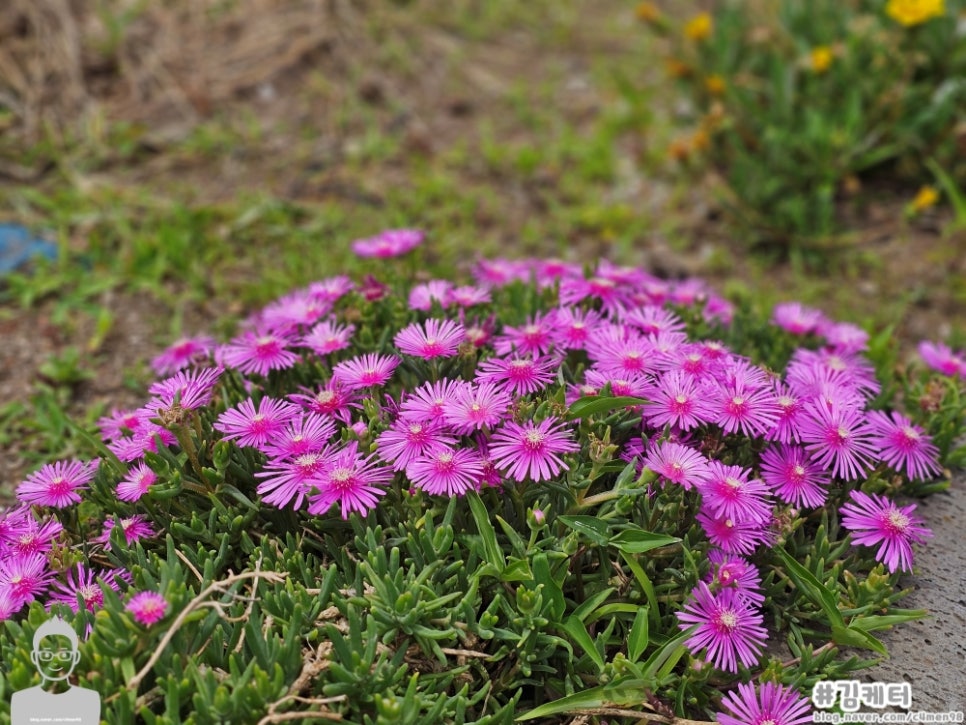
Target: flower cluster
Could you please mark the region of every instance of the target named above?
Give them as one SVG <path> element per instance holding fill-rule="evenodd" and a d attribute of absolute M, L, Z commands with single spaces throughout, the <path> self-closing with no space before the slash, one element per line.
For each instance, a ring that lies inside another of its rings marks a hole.
<path fill-rule="evenodd" d="M 698 280 L 666 281 L 638 269 L 601 262 L 591 271 L 559 260 L 500 260 L 479 261 L 472 286 L 432 279 L 402 290 L 368 279 L 362 288 L 339 275 L 285 295 L 248 318 L 239 334 L 221 345 L 202 337 L 180 340 L 152 363 L 161 376 L 140 409 L 112 411 L 98 422 L 110 460 L 52 462 L 29 476 L 17 490 L 21 505 L 0 517 L 0 617 L 9 617 L 32 599 L 96 609 L 106 587 L 129 590 L 129 573 L 79 565 L 54 569 L 66 514 L 93 488 L 113 499 L 93 550 L 146 543 L 171 530 L 150 504 L 185 490 L 211 495 L 210 480 L 228 470 L 233 490 L 275 515 L 352 518 L 377 514 L 389 503 L 459 498 L 470 493 L 571 490 L 591 484 L 584 460 L 623 465 L 649 487 L 647 498 L 675 492 L 707 555 L 700 581 L 675 616 L 691 651 L 727 673 L 758 665 L 766 643 L 763 583 L 758 566 L 788 521 L 834 505 L 854 545 L 869 547 L 891 573 L 912 568 L 912 546 L 930 535 L 913 511 L 862 485 L 873 474 L 922 481 L 940 474 L 937 449 L 924 429 L 899 412 L 871 408 L 880 386 L 867 357 L 867 333 L 794 302 L 775 307 L 771 330 L 794 347 L 783 370 L 770 370 L 722 342 L 736 311 Z M 799 703 L 782 688 L 766 685 L 733 693 L 723 703 L 737 716 L 762 711 L 793 725 L 801 714 Z M 596 423 L 574 401 L 627 395 L 604 443 L 585 432 Z M 131 593 L 126 609 L 140 624 L 151 625 L 167 615 L 167 602 L 156 592 Z M 545 527 L 556 514 L 549 507 L 532 510 L 533 524 Z M 406 246 L 420 235 L 392 233 L 379 244 Z M 933 345 L 926 349 L 948 363 L 953 353 Z M 185 464 L 175 476 L 166 460 Z"/>

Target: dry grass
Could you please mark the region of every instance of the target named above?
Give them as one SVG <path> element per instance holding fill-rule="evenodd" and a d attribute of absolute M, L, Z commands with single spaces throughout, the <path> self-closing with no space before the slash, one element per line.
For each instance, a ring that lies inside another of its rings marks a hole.
<path fill-rule="evenodd" d="M 7 131 L 16 133 L 27 142 L 35 142 L 45 134 L 72 135 L 98 112 L 108 119 L 148 123 L 156 130 L 170 124 L 193 125 L 229 101 L 253 91 L 305 61 L 363 41 L 362 21 L 365 5 L 347 0 L 196 0 L 168 3 L 131 0 L 8 0 L 9 10 L 0 15 L 0 107 L 7 109 Z"/>

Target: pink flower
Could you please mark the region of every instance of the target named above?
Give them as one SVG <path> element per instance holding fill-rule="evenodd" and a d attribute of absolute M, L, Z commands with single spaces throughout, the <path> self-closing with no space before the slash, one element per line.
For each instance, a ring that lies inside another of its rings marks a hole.
<path fill-rule="evenodd" d="M 180 338 L 151 361 L 151 366 L 157 375 L 170 375 L 184 368 L 203 363 L 209 357 L 215 346 L 215 342 L 213 338 L 206 336 Z"/>
<path fill-rule="evenodd" d="M 432 448 L 412 461 L 406 469 L 406 475 L 418 488 L 435 495 L 461 496 L 471 489 L 476 488 L 484 473 L 484 467 L 479 455 L 475 450 L 464 448 L 454 448 L 440 445 Z"/>
<path fill-rule="evenodd" d="M 389 380 L 401 360 L 392 355 L 365 354 L 337 364 L 333 370 L 333 381 L 344 386 L 350 390 L 357 390 L 382 385 Z"/>
<path fill-rule="evenodd" d="M 539 313 L 529 317 L 526 324 L 517 327 L 505 326 L 501 335 L 497 336 L 493 342 L 494 348 L 498 355 L 504 356 L 514 352 L 523 355 L 540 355 L 548 352 L 553 343 L 554 320 L 552 315 L 544 316 Z"/>
<path fill-rule="evenodd" d="M 429 421 L 443 416 L 445 407 L 466 384 L 464 381 L 445 378 L 436 382 L 426 382 L 414 390 L 404 395 L 400 405 L 400 418 L 407 421 Z"/>
<path fill-rule="evenodd" d="M 331 417 L 346 423 L 351 419 L 352 409 L 361 408 L 356 392 L 343 387 L 338 381 L 332 380 L 313 394 L 289 394 L 289 400 L 307 410 L 325 417 Z"/>
<path fill-rule="evenodd" d="M 461 325 L 451 320 L 428 319 L 423 324 L 413 323 L 402 330 L 394 337 L 395 346 L 404 354 L 426 359 L 451 357 L 457 353 L 459 347 L 465 336 L 465 331 Z"/>
<path fill-rule="evenodd" d="M 924 430 L 899 413 L 894 411 L 889 414 L 879 411 L 872 411 L 867 415 L 873 434 L 872 443 L 879 447 L 881 460 L 897 471 L 904 473 L 912 480 L 924 480 L 938 475 L 943 471 L 938 461 L 938 450 Z"/>
<path fill-rule="evenodd" d="M 467 434 L 488 426 L 492 427 L 498 425 L 506 416 L 512 402 L 510 396 L 492 383 L 482 383 L 478 385 L 468 384 L 456 391 L 452 399 L 444 404 L 443 411 L 447 425 L 457 433 Z"/>
<path fill-rule="evenodd" d="M 299 412 L 296 406 L 291 403 L 264 396 L 259 402 L 257 412 L 252 399 L 247 399 L 234 408 L 229 409 L 222 413 L 213 425 L 214 429 L 223 433 L 226 440 L 235 440 L 238 446 L 247 446 L 262 447 L 285 428 Z"/>
<path fill-rule="evenodd" d="M 644 416 L 651 427 L 660 428 L 670 425 L 684 431 L 690 430 L 710 421 L 712 416 L 712 410 L 707 401 L 707 396 L 695 379 L 680 371 L 673 371 L 663 375 L 647 396 L 651 401 L 643 406 Z"/>
<path fill-rule="evenodd" d="M 148 420 L 149 415 L 144 409 L 134 410 L 121 410 L 115 409 L 107 416 L 101 417 L 97 422 L 103 441 L 110 443 L 137 433 L 142 424 Z"/>
<path fill-rule="evenodd" d="M 415 286 L 411 289 L 408 301 L 410 309 L 420 311 L 427 312 L 431 310 L 434 301 L 443 307 L 447 307 L 450 303 L 450 292 L 453 284 L 445 280 L 433 280 L 429 282 Z"/>
<path fill-rule="evenodd" d="M 354 325 L 349 324 L 343 325 L 338 323 L 334 320 L 326 320 L 316 325 L 305 335 L 299 340 L 299 344 L 309 348 L 316 354 L 322 356 L 347 348 L 355 329 Z"/>
<path fill-rule="evenodd" d="M 679 629 L 688 630 L 695 626 L 693 635 L 685 642 L 692 655 L 706 649 L 705 656 L 720 670 L 737 673 L 739 664 L 749 668 L 757 664 L 767 638 L 767 633 L 763 625 L 763 616 L 749 601 L 730 588 L 723 589 L 715 596 L 703 581 L 691 593 L 692 600 L 679 612 L 675 613 L 680 622 Z"/>
<path fill-rule="evenodd" d="M 685 490 L 690 490 L 694 485 L 699 485 L 711 476 L 711 472 L 708 460 L 699 451 L 684 445 L 666 441 L 651 447 L 644 461 L 644 465 L 664 479 L 671 482 L 682 486 Z"/>
<path fill-rule="evenodd" d="M 211 402 L 214 387 L 224 370 L 220 367 L 177 372 L 174 376 L 151 385 L 148 392 L 155 398 L 144 406 L 144 410 L 153 411 L 172 409 L 176 403 L 182 410 L 194 410 L 207 405 Z"/>
<path fill-rule="evenodd" d="M 168 604 L 164 597 L 159 592 L 145 591 L 136 594 L 132 597 L 125 607 L 133 616 L 136 621 L 144 626 L 150 626 L 163 619 L 167 612 Z"/>
<path fill-rule="evenodd" d="M 131 502 L 139 500 L 157 480 L 157 474 L 143 462 L 128 470 L 127 475 L 117 484 L 116 493 L 119 500 Z"/>
<path fill-rule="evenodd" d="M 799 420 L 803 405 L 801 399 L 790 390 L 787 385 L 779 382 L 775 386 L 775 401 L 778 407 L 778 416 L 775 423 L 765 434 L 766 439 L 783 443 L 800 442 L 800 434 L 798 428 Z"/>
<path fill-rule="evenodd" d="M 654 305 L 646 305 L 633 309 L 625 315 L 623 319 L 625 323 L 635 328 L 642 333 L 649 336 L 654 336 L 664 332 L 685 332 L 686 327 L 683 321 L 672 312 L 660 306 Z"/>
<path fill-rule="evenodd" d="M 655 371 L 655 358 L 653 341 L 635 333 L 630 333 L 626 328 L 618 327 L 618 335 L 605 333 L 595 335 L 587 346 L 588 356 L 594 363 L 594 368 L 604 373 L 622 378 L 638 376 Z"/>
<path fill-rule="evenodd" d="M 572 307 L 560 307 L 555 312 L 552 332 L 554 344 L 563 349 L 584 349 L 593 333 L 601 322 L 600 314 L 592 310 L 583 310 Z"/>
<path fill-rule="evenodd" d="M 416 248 L 423 242 L 424 232 L 413 229 L 394 229 L 384 231 L 374 237 L 357 240 L 351 243 L 352 252 L 361 258 L 374 258 L 385 259 L 400 256 Z"/>
<path fill-rule="evenodd" d="M 347 275 L 338 275 L 311 283 L 308 287 L 308 292 L 311 297 L 317 300 L 333 304 L 350 291 L 356 286 Z"/>
<path fill-rule="evenodd" d="M 828 405 L 823 400 L 806 406 L 800 428 L 801 439 L 817 464 L 830 471 L 833 475 L 846 480 L 857 480 L 869 469 L 878 451 L 872 439 L 874 434 L 867 422 L 863 421 L 861 411 L 855 407 L 840 405 Z"/>
<path fill-rule="evenodd" d="M 7 546 L 7 555 L 22 556 L 33 554 L 47 554 L 53 547 L 53 542 L 63 530 L 62 524 L 54 519 L 47 521 L 41 525 L 32 516 L 24 518 L 21 522 L 10 529 L 3 538 Z"/>
<path fill-rule="evenodd" d="M 299 290 L 279 298 L 262 309 L 256 318 L 258 325 L 268 331 L 284 335 L 293 334 L 312 325 L 331 310 L 332 305 L 331 301 L 320 299 L 309 290 Z"/>
<path fill-rule="evenodd" d="M 713 459 L 709 464 L 709 477 L 698 484 L 698 489 L 702 495 L 702 505 L 715 516 L 721 519 L 731 519 L 743 522 L 755 521 L 765 523 L 771 518 L 771 506 L 767 498 L 768 490 L 760 481 L 750 478 L 750 472 L 738 466 L 727 466 Z"/>
<path fill-rule="evenodd" d="M 769 543 L 770 536 L 768 531 L 761 522 L 752 520 L 742 521 L 729 518 L 722 518 L 712 514 L 706 510 L 701 510 L 696 516 L 697 521 L 705 532 L 710 542 L 728 554 L 739 554 L 745 556 L 751 555 L 759 545 Z"/>
<path fill-rule="evenodd" d="M 824 505 L 827 497 L 830 478 L 823 468 L 815 463 L 807 451 L 800 447 L 781 443 L 779 447 L 771 446 L 763 452 L 761 458 L 761 478 L 775 493 L 781 500 L 794 506 L 816 508 Z"/>
<path fill-rule="evenodd" d="M 847 388 L 866 398 L 871 398 L 878 394 L 881 388 L 875 374 L 875 367 L 859 354 L 829 350 L 812 351 L 800 347 L 793 355 L 786 371 L 786 379 L 792 390 L 803 396 L 818 395 L 825 383 L 830 383 Z"/>
<path fill-rule="evenodd" d="M 544 388 L 553 381 L 558 363 L 555 357 L 532 358 L 515 356 L 508 359 L 493 357 L 481 362 L 477 368 L 476 381 L 480 383 L 493 383 L 506 392 L 521 395 L 536 392 Z"/>
<path fill-rule="evenodd" d="M 738 683 L 736 691 L 729 692 L 722 699 L 721 704 L 730 712 L 726 713 L 717 713 L 717 721 L 722 725 L 762 725 L 767 722 L 776 725 L 802 725 L 812 722 L 812 709 L 809 701 L 790 688 L 770 682 L 760 684 L 757 694 L 753 683 Z"/>
<path fill-rule="evenodd" d="M 444 433 L 441 419 L 422 421 L 399 419 L 376 439 L 377 449 L 381 458 L 392 465 L 393 470 L 399 471 L 405 469 L 413 461 L 435 447 L 443 445 L 452 445 L 456 443 L 456 439 Z"/>
<path fill-rule="evenodd" d="M 875 558 L 886 565 L 889 572 L 911 571 L 913 555 L 911 544 L 922 542 L 933 533 L 922 524 L 922 520 L 912 515 L 916 505 L 899 507 L 883 496 L 852 490 L 851 500 L 840 508 L 842 516 L 841 525 L 853 533 L 853 543 L 868 546 L 880 545 Z"/>
<path fill-rule="evenodd" d="M 79 611 L 78 597 L 87 610 L 93 612 L 103 606 L 103 585 L 109 586 L 118 592 L 117 572 L 111 571 L 103 571 L 97 574 L 92 570 L 87 568 L 82 564 L 78 564 L 67 574 L 67 581 L 63 583 L 55 583 L 47 605 L 60 604 L 66 605 L 75 613 Z"/>
<path fill-rule="evenodd" d="M 764 379 L 760 370 L 742 361 L 738 361 L 729 368 L 725 381 L 709 390 L 713 412 L 712 418 L 725 432 L 734 433 L 739 432 L 747 436 L 762 436 L 773 427 L 778 420 L 780 412 L 773 392 Z"/>
<path fill-rule="evenodd" d="M 12 602 L 13 607 L 17 610 L 24 605 L 32 601 L 44 591 L 53 577 L 53 573 L 49 570 L 46 555 L 37 553 L 23 556 L 14 556 L 0 562 L 0 594 L 6 592 Z"/>
<path fill-rule="evenodd" d="M 143 515 L 139 514 L 119 519 L 115 517 L 107 518 L 104 523 L 102 534 L 94 540 L 98 543 L 104 544 L 106 549 L 110 549 L 110 539 L 111 533 L 115 526 L 120 526 L 126 544 L 130 545 L 142 539 L 150 538 L 156 535 L 156 531 Z"/>
<path fill-rule="evenodd" d="M 816 331 L 825 320 L 823 313 L 818 310 L 806 307 L 797 302 L 777 304 L 773 309 L 772 322 L 783 329 L 793 334 L 802 336 Z"/>
<path fill-rule="evenodd" d="M 266 503 L 282 509 L 294 500 L 293 508 L 297 509 L 301 508 L 311 488 L 316 477 L 326 464 L 331 451 L 326 450 L 308 451 L 295 456 L 288 460 L 275 460 L 270 462 L 265 469 L 254 474 L 256 478 L 265 479 L 259 483 L 256 490 Z"/>
<path fill-rule="evenodd" d="M 292 419 L 286 428 L 271 437 L 260 449 L 267 456 L 278 459 L 290 458 L 321 449 L 336 432 L 336 425 L 332 418 L 313 412 L 307 412 Z"/>
<path fill-rule="evenodd" d="M 942 343 L 934 343 L 927 341 L 921 341 L 918 347 L 918 351 L 922 359 L 931 369 L 944 375 L 951 376 L 957 375 L 966 377 L 966 353 L 959 351 L 954 352 L 946 345 Z"/>
<path fill-rule="evenodd" d="M 216 358 L 220 364 L 235 369 L 244 374 L 256 374 L 264 376 L 270 371 L 290 368 L 298 361 L 298 357 L 286 349 L 289 341 L 276 333 L 247 331 L 216 350 Z"/>
<path fill-rule="evenodd" d="M 765 598 L 761 591 L 761 576 L 756 566 L 740 556 L 729 555 L 717 549 L 711 549 L 708 553 L 708 558 L 712 566 L 707 579 L 713 587 L 733 588 L 737 593 L 755 606 L 759 606 L 764 603 Z"/>
<path fill-rule="evenodd" d="M 72 460 L 46 464 L 28 476 L 16 489 L 16 494 L 19 500 L 29 504 L 62 508 L 82 501 L 78 491 L 85 489 L 93 478 L 97 469 L 97 461 L 87 462 Z"/>
<path fill-rule="evenodd" d="M 535 481 L 549 480 L 558 475 L 561 471 L 570 469 L 557 454 L 576 452 L 581 448 L 571 440 L 570 433 L 563 429 L 563 424 L 551 415 L 536 426 L 531 420 L 522 425 L 509 421 L 493 435 L 490 444 L 490 452 L 496 465 L 516 481 L 523 481 L 529 478 Z"/>
<path fill-rule="evenodd" d="M 485 288 L 473 286 L 461 286 L 451 289 L 449 295 L 449 299 L 451 303 L 464 308 L 488 303 L 492 300 L 489 290 Z"/>
<path fill-rule="evenodd" d="M 358 441 L 350 441 L 344 448 L 329 456 L 312 481 L 314 491 L 309 497 L 308 513 L 315 515 L 326 513 L 335 503 L 339 503 L 343 520 L 348 518 L 353 510 L 365 516 L 385 493 L 383 488 L 392 478 L 391 468 L 378 465 L 376 455 L 364 456 L 358 452 Z"/>

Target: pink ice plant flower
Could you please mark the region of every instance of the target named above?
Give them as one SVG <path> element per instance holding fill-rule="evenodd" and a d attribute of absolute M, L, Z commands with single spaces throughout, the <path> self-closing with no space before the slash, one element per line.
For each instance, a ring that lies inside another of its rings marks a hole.
<path fill-rule="evenodd" d="M 180 371 L 173 376 L 151 385 L 148 392 L 155 398 L 145 405 L 144 410 L 157 411 L 173 408 L 176 403 L 183 410 L 194 410 L 208 405 L 212 401 L 213 390 L 224 369 L 220 367 Z"/>
<path fill-rule="evenodd" d="M 296 509 L 301 509 L 317 476 L 327 464 L 332 451 L 327 448 L 316 451 L 308 451 L 283 460 L 271 460 L 264 469 L 255 473 L 255 478 L 262 479 L 255 489 L 265 503 L 282 509 L 290 504 Z"/>
<path fill-rule="evenodd" d="M 414 229 L 390 229 L 369 238 L 356 240 L 350 244 L 353 253 L 359 257 L 385 259 L 403 255 L 416 248 L 422 244 L 425 235 L 422 231 Z"/>
<path fill-rule="evenodd" d="M 770 682 L 761 683 L 756 691 L 754 682 L 737 684 L 737 689 L 725 694 L 720 703 L 728 712 L 718 712 L 716 718 L 719 725 L 804 725 L 813 721 L 811 704 L 807 699 L 790 687 Z"/>
<path fill-rule="evenodd" d="M 298 339 L 298 345 L 310 348 L 316 355 L 324 356 L 348 347 L 355 331 L 355 326 L 351 324 L 340 324 L 333 319 L 320 322 L 310 329 L 308 333 Z"/>
<path fill-rule="evenodd" d="M 125 606 L 126 610 L 131 613 L 135 620 L 143 626 L 151 626 L 164 618 L 167 612 L 168 604 L 164 597 L 159 593 L 151 591 L 142 591 L 134 595 Z"/>
<path fill-rule="evenodd" d="M 711 477 L 711 472 L 708 459 L 697 450 L 686 445 L 665 441 L 651 446 L 644 460 L 644 465 L 664 480 L 682 486 L 685 490 L 689 490 L 695 486 L 700 485 Z"/>
<path fill-rule="evenodd" d="M 428 319 L 423 323 L 413 323 L 400 331 L 394 338 L 394 344 L 404 354 L 424 359 L 447 358 L 455 355 L 464 339 L 465 335 L 464 328 L 459 323 L 449 320 Z"/>
<path fill-rule="evenodd" d="M 684 431 L 691 430 L 712 420 L 712 409 L 708 402 L 706 393 L 697 380 L 678 370 L 663 374 L 658 381 L 648 392 L 646 396 L 650 401 L 643 406 L 644 415 L 649 425 L 658 429 L 668 425 Z"/>
<path fill-rule="evenodd" d="M 737 674 L 739 664 L 749 669 L 759 662 L 768 635 L 763 625 L 763 616 L 754 605 L 731 588 L 725 588 L 714 595 L 705 582 L 700 582 L 692 592 L 690 601 L 683 610 L 675 613 L 680 622 L 679 627 L 683 630 L 695 629 L 685 645 L 694 656 L 705 650 L 705 656 L 717 669 Z"/>
<path fill-rule="evenodd" d="M 510 477 L 519 482 L 531 479 L 535 481 L 550 480 L 569 468 L 559 455 L 578 451 L 581 447 L 571 440 L 571 434 L 557 418 L 550 416 L 538 424 L 528 421 L 521 425 L 509 420 L 493 434 L 490 445 L 490 452 L 496 465 Z"/>
<path fill-rule="evenodd" d="M 783 502 L 799 507 L 816 508 L 825 504 L 831 479 L 825 469 L 815 463 L 810 454 L 802 447 L 786 444 L 768 447 L 761 455 L 761 478 Z"/>
<path fill-rule="evenodd" d="M 295 393 L 288 396 L 289 400 L 310 412 L 346 423 L 350 420 L 353 410 L 362 407 L 358 400 L 358 393 L 344 386 L 335 380 L 330 380 L 328 383 L 314 392 L 303 389 L 304 393 Z"/>
<path fill-rule="evenodd" d="M 215 348 L 215 340 L 208 336 L 183 337 L 166 348 L 164 352 L 152 359 L 151 366 L 157 375 L 171 375 L 182 369 L 202 363 L 208 359 Z"/>
<path fill-rule="evenodd" d="M 42 523 L 31 517 L 27 517 L 4 537 L 8 553 L 17 556 L 24 556 L 32 554 L 47 554 L 52 550 L 54 541 L 63 530 L 63 525 L 54 518 Z"/>
<path fill-rule="evenodd" d="M 82 603 L 87 611 L 93 612 L 102 607 L 104 597 L 103 586 L 107 586 L 118 592 L 120 587 L 116 570 L 95 572 L 82 564 L 78 564 L 69 571 L 65 582 L 58 582 L 53 585 L 47 604 L 48 609 L 55 604 L 61 604 L 66 605 L 75 613 L 79 611 L 78 598 Z"/>
<path fill-rule="evenodd" d="M 506 417 L 512 402 L 511 396 L 492 383 L 481 383 L 478 385 L 468 384 L 457 390 L 449 401 L 443 404 L 443 413 L 447 424 L 455 433 L 466 434 L 488 427 L 495 427 Z"/>
<path fill-rule="evenodd" d="M 270 437 L 268 441 L 258 448 L 270 458 L 283 459 L 292 458 L 313 451 L 320 450 L 336 432 L 337 428 L 336 424 L 331 417 L 312 412 L 304 412 L 303 414 L 293 417 L 286 427 Z"/>
<path fill-rule="evenodd" d="M 271 331 L 247 331 L 216 350 L 216 358 L 221 365 L 235 369 L 246 375 L 253 374 L 265 376 L 271 371 L 291 368 L 298 360 L 298 356 L 287 349 L 290 343 L 289 339 Z"/>
<path fill-rule="evenodd" d="M 543 389 L 553 381 L 558 368 L 558 359 L 548 356 L 533 358 L 514 355 L 508 358 L 491 357 L 481 362 L 477 368 L 476 381 L 480 383 L 493 383 L 507 393 L 520 394 L 529 394 Z"/>
<path fill-rule="evenodd" d="M 427 312 L 431 310 L 434 301 L 446 308 L 450 303 L 450 293 L 453 285 L 445 280 L 433 280 L 426 283 L 414 286 L 411 290 L 408 299 L 409 308 L 413 310 Z"/>
<path fill-rule="evenodd" d="M 333 380 L 350 390 L 361 390 L 367 388 L 384 385 L 391 377 L 400 360 L 392 355 L 365 354 L 337 364 L 333 369 Z"/>
<path fill-rule="evenodd" d="M 524 355 L 533 355 L 538 356 L 544 354 L 550 350 L 553 344 L 555 323 L 553 315 L 543 315 L 538 313 L 529 317 L 525 323 L 517 327 L 505 326 L 501 334 L 494 338 L 493 346 L 498 355 L 505 356 L 514 352 Z"/>
<path fill-rule="evenodd" d="M 364 456 L 359 452 L 358 441 L 353 440 L 330 456 L 311 481 L 313 491 L 309 496 L 308 512 L 313 515 L 324 514 L 335 504 L 339 505 L 342 519 L 348 519 L 350 513 L 356 512 L 364 516 L 378 503 L 378 499 L 385 494 L 385 487 L 392 478 L 393 472 L 389 467 L 380 465 L 375 454 Z"/>
<path fill-rule="evenodd" d="M 460 448 L 441 444 L 432 447 L 414 459 L 406 468 L 406 475 L 415 486 L 433 495 L 461 496 L 471 489 L 475 489 L 484 474 L 484 467 L 478 451 L 468 448 Z"/>
<path fill-rule="evenodd" d="M 398 471 L 405 470 L 414 460 L 436 447 L 456 444 L 456 439 L 444 431 L 441 419 L 423 421 L 399 419 L 395 422 L 376 439 L 376 445 L 380 457 L 392 466 L 393 470 Z"/>
<path fill-rule="evenodd" d="M 400 418 L 409 421 L 428 421 L 444 416 L 444 409 L 447 404 L 452 401 L 461 389 L 467 384 L 463 381 L 445 378 L 435 382 L 426 382 L 413 390 L 404 394 L 400 403 Z"/>
<path fill-rule="evenodd" d="M 16 494 L 19 500 L 25 503 L 56 508 L 63 508 L 81 502 L 79 491 L 86 489 L 96 473 L 98 461 L 69 460 L 56 462 L 42 466 L 39 470 L 29 474 L 16 490 Z"/>
<path fill-rule="evenodd" d="M 928 341 L 921 341 L 918 346 L 919 355 L 929 368 L 946 376 L 957 376 L 966 377 L 966 352 L 960 351 L 954 351 L 944 343 L 935 343 Z"/>
<path fill-rule="evenodd" d="M 712 514 L 722 519 L 767 522 L 771 517 L 771 504 L 768 498 L 769 491 L 762 482 L 751 477 L 751 472 L 738 466 L 725 465 L 715 459 L 709 462 L 709 477 L 696 486 L 702 495 L 702 506 L 707 508 Z"/>
<path fill-rule="evenodd" d="M 930 436 L 919 426 L 914 424 L 905 416 L 898 412 L 870 411 L 867 416 L 873 433 L 872 443 L 878 447 L 880 459 L 897 471 L 904 473 L 910 480 L 927 480 L 938 475 L 943 471 L 938 459 L 939 453 Z"/>
<path fill-rule="evenodd" d="M 118 499 L 128 502 L 136 501 L 146 494 L 149 489 L 157 480 L 157 474 L 145 463 L 141 462 L 129 469 L 126 475 L 117 485 L 115 490 Z"/>
<path fill-rule="evenodd" d="M 264 397 L 259 401 L 257 410 L 253 399 L 246 399 L 233 408 L 227 410 L 219 416 L 213 425 L 214 429 L 222 433 L 225 440 L 234 440 L 238 446 L 262 447 L 285 429 L 298 413 L 298 408 L 292 403 L 269 397 Z"/>
<path fill-rule="evenodd" d="M 797 302 L 779 303 L 774 307 L 772 315 L 772 322 L 788 332 L 800 336 L 816 332 L 825 321 L 825 317 L 821 311 L 807 307 Z"/>
<path fill-rule="evenodd" d="M 874 432 L 868 422 L 863 419 L 863 412 L 857 407 L 834 404 L 830 405 L 822 401 L 809 403 L 804 409 L 800 432 L 802 442 L 817 464 L 830 471 L 834 476 L 847 480 L 857 480 L 869 470 L 878 452 L 873 440 Z"/>
<path fill-rule="evenodd" d="M 849 501 L 840 510 L 842 515 L 841 524 L 852 533 L 853 544 L 868 546 L 879 546 L 875 558 L 884 564 L 890 572 L 912 571 L 912 543 L 921 543 L 932 534 L 919 517 L 914 516 L 915 504 L 901 507 L 879 494 L 867 494 L 858 490 L 852 490 Z"/>
<path fill-rule="evenodd" d="M 0 561 L 0 594 L 6 593 L 12 601 L 12 605 L 17 611 L 24 605 L 34 600 L 46 590 L 53 577 L 53 573 L 49 568 L 47 557 L 43 554 L 37 553 L 20 556 L 14 556 Z"/>
<path fill-rule="evenodd" d="M 140 540 L 154 537 L 157 533 L 151 523 L 142 515 L 136 514 L 126 518 L 110 517 L 104 521 L 102 533 L 95 541 L 105 545 L 105 548 L 110 549 L 110 538 L 113 528 L 119 526 L 126 544 L 130 546 Z"/>
<path fill-rule="evenodd" d="M 729 555 L 718 549 L 711 549 L 708 553 L 708 558 L 712 566 L 707 579 L 712 587 L 733 588 L 739 595 L 756 606 L 763 605 L 765 597 L 761 590 L 762 579 L 757 567 L 742 556 Z"/>

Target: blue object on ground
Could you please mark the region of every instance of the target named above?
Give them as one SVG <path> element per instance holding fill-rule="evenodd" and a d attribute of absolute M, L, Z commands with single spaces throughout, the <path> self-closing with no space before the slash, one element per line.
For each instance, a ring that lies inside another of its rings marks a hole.
<path fill-rule="evenodd" d="M 56 259 L 58 252 L 57 245 L 49 241 L 36 237 L 26 228 L 20 225 L 0 223 L 0 276 L 15 270 L 27 262 L 33 257 L 41 256 L 51 260 Z"/>

